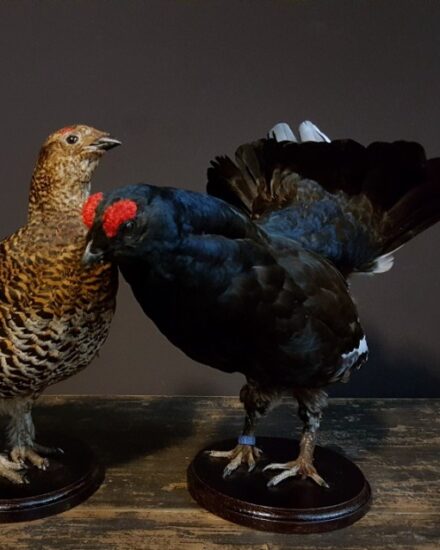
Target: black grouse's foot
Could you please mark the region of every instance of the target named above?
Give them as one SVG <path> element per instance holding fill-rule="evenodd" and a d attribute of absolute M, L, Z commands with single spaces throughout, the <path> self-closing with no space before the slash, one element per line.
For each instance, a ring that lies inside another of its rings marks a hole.
<path fill-rule="evenodd" d="M 223 477 L 227 477 L 238 468 L 241 464 L 247 465 L 249 473 L 251 471 L 255 468 L 256 463 L 262 454 L 262 450 L 254 446 L 254 445 L 238 444 L 235 448 L 229 451 L 207 451 L 210 456 L 214 458 L 226 458 L 230 459 L 223 472 Z"/>
<path fill-rule="evenodd" d="M 263 471 L 282 469 L 284 471 L 274 477 L 267 483 L 268 487 L 272 487 L 278 484 L 285 479 L 299 475 L 304 479 L 309 477 L 319 485 L 328 488 L 329 486 L 325 481 L 318 473 L 316 469 L 311 462 L 300 456 L 295 460 L 284 463 L 272 463 L 266 466 Z"/>

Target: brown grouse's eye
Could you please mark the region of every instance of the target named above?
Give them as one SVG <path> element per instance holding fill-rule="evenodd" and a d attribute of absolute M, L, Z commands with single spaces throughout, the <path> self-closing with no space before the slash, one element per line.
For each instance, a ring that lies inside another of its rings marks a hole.
<path fill-rule="evenodd" d="M 71 144 L 75 144 L 78 140 L 79 139 L 77 135 L 74 134 L 70 134 L 66 139 L 67 143 Z"/>

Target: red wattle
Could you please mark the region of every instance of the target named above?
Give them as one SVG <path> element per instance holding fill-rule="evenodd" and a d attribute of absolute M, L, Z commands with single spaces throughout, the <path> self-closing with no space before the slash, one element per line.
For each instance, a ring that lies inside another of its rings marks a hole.
<path fill-rule="evenodd" d="M 93 194 L 88 198 L 83 207 L 82 212 L 83 221 L 89 230 L 93 225 L 95 217 L 97 207 L 104 197 L 102 191 L 97 193 Z"/>
<path fill-rule="evenodd" d="M 132 219 L 136 216 L 137 210 L 137 206 L 135 202 L 129 199 L 122 199 L 117 201 L 107 208 L 104 213 L 102 226 L 106 236 L 110 238 L 115 236 L 123 223 Z"/>

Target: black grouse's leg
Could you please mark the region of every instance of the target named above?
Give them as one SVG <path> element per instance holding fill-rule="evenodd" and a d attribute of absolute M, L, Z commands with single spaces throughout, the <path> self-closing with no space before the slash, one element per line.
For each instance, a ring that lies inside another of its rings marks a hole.
<path fill-rule="evenodd" d="M 268 486 L 275 486 L 286 478 L 299 475 L 304 478 L 309 477 L 319 485 L 326 487 L 328 486 L 324 479 L 319 475 L 316 469 L 313 465 L 313 456 L 323 408 L 327 405 L 327 395 L 324 391 L 315 389 L 311 390 L 296 390 L 295 395 L 298 401 L 299 406 L 298 413 L 304 424 L 304 428 L 300 442 L 300 453 L 296 459 L 283 464 L 277 463 L 273 463 L 266 466 L 264 470 L 280 469 L 285 471 L 275 476 L 269 481 Z"/>
<path fill-rule="evenodd" d="M 230 459 L 223 472 L 223 477 L 227 477 L 242 464 L 248 465 L 248 471 L 252 471 L 261 455 L 262 451 L 256 446 L 255 435 L 255 425 L 258 419 L 266 413 L 274 399 L 275 395 L 261 390 L 255 383 L 248 380 L 248 383 L 241 389 L 240 396 L 240 400 L 244 405 L 246 413 L 243 430 L 238 439 L 238 443 L 235 448 L 229 451 L 209 451 L 210 456 L 216 458 L 226 458 Z"/>

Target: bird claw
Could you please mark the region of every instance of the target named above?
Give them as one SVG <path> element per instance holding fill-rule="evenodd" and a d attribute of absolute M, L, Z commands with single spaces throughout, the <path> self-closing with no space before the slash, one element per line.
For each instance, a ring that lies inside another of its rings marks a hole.
<path fill-rule="evenodd" d="M 228 458 L 230 461 L 223 470 L 223 479 L 228 477 L 243 464 L 248 466 L 248 472 L 251 472 L 255 468 L 257 460 L 259 459 L 262 453 L 262 450 L 252 445 L 248 445 L 238 444 L 235 448 L 229 451 L 207 451 L 210 457 L 217 458 Z"/>
<path fill-rule="evenodd" d="M 24 464 L 21 462 L 17 463 L 10 460 L 3 455 L 0 455 L 0 476 L 8 480 L 13 483 L 18 484 L 26 484 L 30 482 L 25 475 L 19 472 L 21 470 L 25 468 Z"/>
<path fill-rule="evenodd" d="M 315 467 L 309 462 L 303 459 L 299 458 L 293 461 L 285 463 L 272 463 L 266 466 L 263 470 L 263 472 L 270 470 L 285 470 L 272 478 L 267 485 L 269 487 L 273 487 L 277 485 L 282 481 L 290 477 L 294 477 L 300 475 L 303 479 L 310 477 L 314 482 L 323 487 L 328 488 L 330 487 L 318 473 Z"/>
<path fill-rule="evenodd" d="M 12 462 L 17 464 L 22 468 L 26 460 L 31 464 L 39 469 L 43 471 L 47 470 L 49 466 L 49 460 L 46 458 L 40 456 L 35 450 L 38 446 L 30 447 L 21 446 L 17 446 L 12 449 L 10 453 L 10 457 Z"/>

